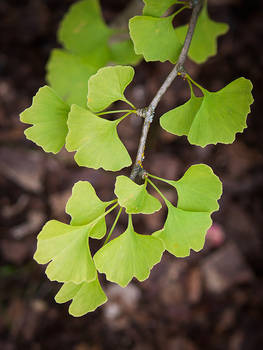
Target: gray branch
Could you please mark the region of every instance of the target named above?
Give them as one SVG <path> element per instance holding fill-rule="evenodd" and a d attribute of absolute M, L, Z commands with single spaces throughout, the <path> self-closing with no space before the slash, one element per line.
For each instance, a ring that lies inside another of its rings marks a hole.
<path fill-rule="evenodd" d="M 203 0 L 192 0 L 193 11 L 191 17 L 189 24 L 188 30 L 183 46 L 177 62 L 175 66 L 172 71 L 171 71 L 148 107 L 143 109 L 139 113 L 144 117 L 144 121 L 143 125 L 137 153 L 136 160 L 133 166 L 130 177 L 134 181 L 138 175 L 144 173 L 142 165 L 147 138 L 150 126 L 153 120 L 156 107 L 157 107 L 162 97 L 170 86 L 173 81 L 177 76 L 177 75 L 183 71 L 183 66 L 187 57 L 193 35 L 198 17 L 203 4 Z"/>

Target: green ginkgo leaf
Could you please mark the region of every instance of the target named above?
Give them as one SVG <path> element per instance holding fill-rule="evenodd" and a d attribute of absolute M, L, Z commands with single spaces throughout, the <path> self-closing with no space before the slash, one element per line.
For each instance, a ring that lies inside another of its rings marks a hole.
<path fill-rule="evenodd" d="M 181 42 L 175 31 L 172 23 L 174 15 L 168 17 L 162 18 L 147 16 L 136 16 L 130 19 L 129 23 L 130 35 L 133 42 L 136 54 L 142 54 L 146 61 L 159 61 L 163 62 L 167 60 L 175 64 L 179 56 L 182 46 Z"/>
<path fill-rule="evenodd" d="M 157 238 L 152 236 L 139 234 L 134 231 L 131 219 L 129 216 L 129 223 L 126 231 L 118 237 L 114 239 L 101 248 L 94 256 L 94 260 L 96 267 L 101 273 L 105 273 L 108 280 L 116 283 L 123 287 L 124 287 L 135 277 L 140 281 L 147 279 L 153 266 L 159 262 L 160 262 L 164 248 L 162 242 Z"/>
<path fill-rule="evenodd" d="M 209 212 L 195 212 L 182 210 L 173 206 L 170 202 L 167 201 L 168 213 L 166 221 L 163 229 L 155 233 L 154 235 L 162 240 L 166 248 L 169 252 L 177 257 L 185 257 L 189 255 L 192 248 L 195 251 L 199 251 L 203 248 L 205 240 L 205 236 L 208 229 L 211 225 L 212 221 Z"/>
<path fill-rule="evenodd" d="M 56 94 L 54 90 L 47 86 L 41 87 L 33 99 L 32 106 L 19 115 L 22 122 L 33 125 L 25 130 L 25 134 L 27 138 L 43 148 L 47 152 L 58 153 L 65 144 L 65 140 L 68 130 L 67 125 L 67 121 L 69 110 L 69 106 Z"/>
<path fill-rule="evenodd" d="M 206 61 L 208 57 L 216 55 L 217 51 L 217 37 L 224 34 L 228 31 L 229 26 L 225 23 L 216 22 L 210 19 L 208 15 L 207 7 L 207 3 L 206 1 L 199 16 L 196 26 L 188 54 L 190 58 L 198 63 L 202 63 Z M 184 25 L 175 29 L 176 33 L 182 44 L 183 43 L 188 30 L 188 25 Z"/>
<path fill-rule="evenodd" d="M 57 294 L 55 298 L 57 303 L 64 303 L 72 299 L 71 304 L 69 308 L 69 313 L 75 317 L 79 317 L 85 315 L 86 313 L 94 311 L 98 307 L 105 303 L 107 301 L 107 297 L 101 287 L 97 277 L 94 281 L 86 282 L 79 284 L 75 284 L 71 282 L 65 283 L 61 288 Z"/>
<path fill-rule="evenodd" d="M 133 79 L 134 75 L 134 69 L 129 66 L 113 66 L 109 67 L 100 68 L 97 73 L 90 78 L 88 84 L 88 108 L 95 112 L 99 112 L 103 110 L 109 106 L 114 102 L 120 100 L 130 104 L 124 95 L 124 91 Z"/>
<path fill-rule="evenodd" d="M 204 97 L 195 97 L 193 93 L 190 100 L 183 105 L 172 110 L 164 114 L 160 119 L 161 126 L 169 132 L 178 135 L 186 135 L 191 144 L 198 145 L 203 147 L 209 144 L 215 144 L 219 142 L 228 144 L 233 142 L 237 132 L 241 132 L 247 127 L 246 120 L 247 116 L 250 111 L 250 106 L 253 102 L 253 97 L 251 92 L 252 88 L 252 84 L 249 79 L 241 78 L 235 80 L 222 89 L 216 92 L 212 92 L 202 89 Z"/>
<path fill-rule="evenodd" d="M 192 166 L 188 169 L 180 180 L 176 181 L 168 180 L 163 180 L 176 188 L 178 195 L 178 199 L 177 208 L 188 211 L 205 212 L 212 212 L 218 210 L 219 206 L 218 204 L 218 200 L 221 196 L 222 192 L 222 184 L 218 177 L 214 174 L 212 169 L 208 166 L 204 164 L 198 164 Z"/>
<path fill-rule="evenodd" d="M 71 217 L 71 225 L 76 226 L 86 225 L 89 224 L 104 213 L 106 208 L 108 207 L 111 202 L 104 202 L 99 199 L 92 185 L 87 181 L 80 181 L 74 184 L 72 191 L 72 195 L 67 203 L 66 207 L 66 211 Z M 98 221 L 90 232 L 89 236 L 92 238 L 101 239 L 105 235 L 106 231 L 106 226 L 105 219 L 104 217 L 99 221 Z"/>
<path fill-rule="evenodd" d="M 178 200 L 177 207 L 173 206 L 166 198 L 165 202 L 168 208 L 168 213 L 164 227 L 153 235 L 159 237 L 163 242 L 168 251 L 178 257 L 184 257 L 189 255 L 191 249 L 198 251 L 202 249 L 204 245 L 206 232 L 211 225 L 212 221 L 210 217 L 212 213 L 218 209 L 218 200 L 222 193 L 222 186 L 220 181 L 209 166 L 202 164 L 198 164 L 190 167 L 185 173 L 182 178 L 177 181 L 163 179 L 157 178 L 176 188 L 178 195 Z M 158 190 L 154 184 L 149 180 L 150 183 Z"/>
<path fill-rule="evenodd" d="M 73 226 L 65 224 L 55 220 L 51 220 L 46 223 L 38 236 L 38 240 L 37 249 L 34 258 L 38 263 L 43 264 L 49 263 L 45 273 L 51 281 L 66 282 L 72 282 L 78 284 L 86 281 L 93 281 L 96 277 L 96 269 L 93 262 L 89 248 L 88 241 L 89 234 L 92 229 L 92 225 L 78 226 Z"/>
<path fill-rule="evenodd" d="M 96 66 L 92 66 L 90 62 L 87 59 L 68 52 L 67 51 L 55 49 L 53 50 L 47 65 L 47 79 L 52 88 L 66 101 L 70 104 L 77 104 L 83 107 L 86 107 L 87 96 L 88 90 L 88 80 L 97 70 Z"/>
<path fill-rule="evenodd" d="M 146 189 L 146 183 L 142 185 L 138 185 L 129 178 L 125 176 L 118 176 L 116 180 L 115 189 L 115 193 L 118 198 L 118 201 L 121 206 L 126 208 L 126 213 L 131 214 L 139 214 L 137 213 L 151 214 L 161 209 L 161 204 L 158 199 L 149 194 Z"/>
<path fill-rule="evenodd" d="M 129 39 L 127 40 L 113 43 L 110 48 L 111 53 L 111 57 L 110 60 L 116 64 L 121 65 L 125 65 L 130 64 L 134 65 L 138 64 L 141 60 L 143 58 L 139 55 L 135 55 L 134 47 L 132 41 Z"/>
<path fill-rule="evenodd" d="M 107 45 L 108 40 L 114 31 L 108 27 L 107 27 L 102 18 L 98 0 L 84 0 L 73 4 L 61 23 L 58 34 L 59 41 L 70 51 L 87 57 L 91 52 L 99 47 Z"/>
<path fill-rule="evenodd" d="M 191 97 L 187 102 L 182 105 L 175 108 L 169 111 L 160 117 L 160 123 L 163 129 L 171 133 L 175 134 L 179 136 L 188 135 L 190 129 L 192 125 L 194 119 L 199 110 L 203 100 L 203 98 L 199 98 L 195 96 L 193 91 Z"/>
<path fill-rule="evenodd" d="M 163 15 L 166 10 L 174 4 L 178 3 L 178 1 L 176 0 L 143 0 L 145 4 L 143 11 L 143 14 L 149 16 L 154 16 L 159 17 Z"/>
<path fill-rule="evenodd" d="M 69 151 L 77 151 L 75 158 L 78 165 L 97 169 L 101 167 L 106 170 L 117 171 L 132 164 L 131 163 L 131 159 L 125 147 L 118 137 L 117 127 L 121 119 L 113 121 L 109 121 L 99 117 L 87 110 L 72 104 L 68 119 L 68 124 L 69 132 L 66 139 L 66 149 Z"/>

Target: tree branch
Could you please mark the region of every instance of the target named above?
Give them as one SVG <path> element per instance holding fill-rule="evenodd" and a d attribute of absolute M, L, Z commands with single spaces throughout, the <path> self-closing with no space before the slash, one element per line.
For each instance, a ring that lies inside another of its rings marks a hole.
<path fill-rule="evenodd" d="M 162 97 L 170 86 L 173 81 L 177 76 L 177 75 L 183 71 L 183 66 L 187 57 L 191 42 L 194 32 L 198 17 L 203 4 L 203 0 L 192 0 L 192 5 L 193 9 L 191 17 L 189 24 L 188 30 L 183 46 L 177 62 L 174 68 L 169 74 L 164 82 L 156 94 L 149 106 L 146 108 L 139 110 L 139 115 L 144 118 L 144 122 L 138 148 L 136 159 L 131 172 L 130 177 L 134 181 L 138 175 L 144 173 L 142 165 L 144 158 L 144 152 L 148 134 L 150 126 L 153 120 L 156 107 L 157 107 Z"/>

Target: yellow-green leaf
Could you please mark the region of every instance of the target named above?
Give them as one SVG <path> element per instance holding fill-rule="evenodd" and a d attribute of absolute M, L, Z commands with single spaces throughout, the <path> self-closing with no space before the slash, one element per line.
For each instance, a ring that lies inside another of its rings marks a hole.
<path fill-rule="evenodd" d="M 95 112 L 99 112 L 103 110 L 109 106 L 114 102 L 120 100 L 129 103 L 124 95 L 124 91 L 133 79 L 134 75 L 134 69 L 129 66 L 113 66 L 109 67 L 100 68 L 97 73 L 90 78 L 88 84 L 88 108 Z"/>
<path fill-rule="evenodd" d="M 69 312 L 73 317 L 79 317 L 85 315 L 86 313 L 94 311 L 95 309 L 103 304 L 107 301 L 107 298 L 99 283 L 98 278 L 93 281 L 89 282 L 84 282 L 80 284 L 75 284 L 71 282 L 65 283 L 61 288 L 57 294 L 55 298 L 57 303 L 64 303 L 72 299 L 71 304 L 69 308 Z"/>
<path fill-rule="evenodd" d="M 118 201 L 121 206 L 126 208 L 126 213 L 131 214 L 139 214 L 137 213 L 151 214 L 161 209 L 161 204 L 158 199 L 149 194 L 146 189 L 146 183 L 142 185 L 138 185 L 129 178 L 125 176 L 118 176 L 116 180 L 115 187 L 115 193 L 118 198 Z"/>
<path fill-rule="evenodd" d="M 65 143 L 65 139 L 68 131 L 67 125 L 67 121 L 69 110 L 69 106 L 56 94 L 54 90 L 47 86 L 41 87 L 33 99 L 32 106 L 19 115 L 22 122 L 33 125 L 25 130 L 25 134 L 27 138 L 43 148 L 47 152 L 58 153 Z"/>
<path fill-rule="evenodd" d="M 75 158 L 76 161 L 79 165 L 97 169 L 101 167 L 106 170 L 116 171 L 128 166 L 131 165 L 131 159 L 125 147 L 119 138 L 117 131 L 119 120 L 111 121 L 106 120 L 97 116 L 91 112 L 75 105 L 72 105 L 68 120 L 68 124 L 69 132 L 66 139 L 66 147 L 68 151 L 77 151 Z"/>
<path fill-rule="evenodd" d="M 237 132 L 241 132 L 247 127 L 246 118 L 250 111 L 250 106 L 253 102 L 253 97 L 251 93 L 252 87 L 250 80 L 244 78 L 240 78 L 235 80 L 222 89 L 216 92 L 209 92 L 203 88 L 204 97 L 197 97 L 192 93 L 191 99 L 183 105 L 171 110 L 163 115 L 160 119 L 161 126 L 169 132 L 178 135 L 186 135 L 190 143 L 204 147 L 209 144 L 224 143 L 228 144 L 233 142 Z"/>
<path fill-rule="evenodd" d="M 118 237 L 114 239 L 101 248 L 94 256 L 94 260 L 96 267 L 101 273 L 105 273 L 108 280 L 117 283 L 124 288 L 135 276 L 140 281 L 147 279 L 153 266 L 159 262 L 160 262 L 164 248 L 161 240 L 152 236 L 139 234 L 134 231 L 130 216 L 128 227 L 126 231 Z"/>

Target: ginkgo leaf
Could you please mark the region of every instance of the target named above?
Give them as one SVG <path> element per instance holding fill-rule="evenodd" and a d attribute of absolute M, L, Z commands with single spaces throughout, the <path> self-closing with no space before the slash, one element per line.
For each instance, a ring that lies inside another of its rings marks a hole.
<path fill-rule="evenodd" d="M 124 91 L 133 79 L 134 75 L 134 69 L 129 66 L 112 66 L 110 67 L 106 67 L 99 69 L 97 73 L 90 78 L 88 84 L 88 108 L 94 112 L 98 112 L 103 110 L 116 101 L 121 100 L 130 104 L 124 95 Z"/>
<path fill-rule="evenodd" d="M 137 214 L 139 213 L 150 214 L 160 210 L 161 204 L 158 199 L 149 194 L 146 189 L 146 183 L 142 185 L 138 185 L 129 178 L 125 176 L 118 176 L 116 180 L 115 189 L 115 193 L 118 198 L 118 201 L 121 206 L 126 208 L 126 213 L 131 214 Z"/>
<path fill-rule="evenodd" d="M 86 59 L 76 55 L 63 50 L 56 49 L 52 51 L 47 67 L 47 79 L 52 88 L 66 101 L 70 104 L 77 104 L 83 107 L 86 107 L 87 96 L 88 90 L 88 80 L 97 70 L 97 68 L 92 66 Z"/>
<path fill-rule="evenodd" d="M 107 27 L 102 18 L 100 10 L 100 6 L 98 0 L 84 0 L 73 4 L 61 23 L 58 34 L 59 41 L 70 51 L 84 56 L 89 54 L 94 50 L 101 46 L 105 46 L 109 38 L 114 32 L 114 30 Z"/>
<path fill-rule="evenodd" d="M 145 4 L 143 11 L 143 14 L 149 16 L 154 16 L 159 17 L 163 15 L 166 10 L 174 4 L 178 3 L 178 1 L 176 0 L 161 0 L 163 1 L 157 0 L 143 0 Z"/>
<path fill-rule="evenodd" d="M 57 303 L 64 303 L 72 299 L 71 304 L 69 308 L 69 313 L 74 316 L 79 317 L 85 315 L 86 313 L 94 311 L 98 307 L 105 303 L 108 300 L 97 278 L 93 281 L 89 282 L 84 282 L 80 284 L 75 284 L 71 282 L 65 283 L 61 288 L 57 294 L 55 298 Z"/>
<path fill-rule="evenodd" d="M 130 64 L 134 65 L 138 64 L 141 60 L 142 56 L 135 54 L 134 47 L 132 42 L 130 39 L 125 41 L 117 42 L 113 43 L 110 48 L 111 54 L 111 59 L 109 59 L 115 63 L 115 64 L 122 65 Z"/>
<path fill-rule="evenodd" d="M 104 213 L 107 207 L 112 202 L 104 202 L 100 200 L 95 191 L 92 185 L 87 181 L 80 181 L 74 184 L 72 191 L 72 195 L 67 203 L 66 207 L 66 211 L 71 217 L 71 225 L 76 226 L 86 225 L 89 224 Z M 99 221 L 98 221 L 90 232 L 89 237 L 94 238 L 100 239 L 105 235 L 106 231 L 106 227 L 105 218 L 103 218 Z"/>
<path fill-rule="evenodd" d="M 207 8 L 207 2 L 205 2 L 198 19 L 188 54 L 190 58 L 198 63 L 202 63 L 206 61 L 208 57 L 216 55 L 217 51 L 217 37 L 224 34 L 228 31 L 229 27 L 226 23 L 215 22 L 209 18 Z M 176 33 L 182 44 L 183 43 L 188 30 L 188 25 L 184 25 L 175 29 Z"/>
<path fill-rule="evenodd" d="M 68 119 L 68 124 L 69 132 L 66 139 L 66 147 L 68 151 L 77 151 L 75 158 L 78 165 L 97 169 L 101 167 L 106 170 L 116 171 L 128 166 L 131 165 L 131 159 L 125 147 L 118 137 L 117 127 L 120 120 L 110 121 L 99 117 L 87 110 L 72 104 Z"/>
<path fill-rule="evenodd" d="M 218 210 L 219 206 L 218 201 L 222 193 L 222 186 L 221 182 L 218 177 L 214 174 L 212 169 L 208 166 L 204 164 L 198 164 L 190 167 L 185 173 L 182 178 L 177 181 L 167 180 L 163 180 L 176 188 L 178 195 L 178 200 L 177 207 L 184 210 L 188 211 L 207 212 L 212 212 Z"/>
<path fill-rule="evenodd" d="M 108 280 L 117 283 L 124 288 L 135 276 L 140 281 L 147 279 L 153 266 L 159 262 L 160 262 L 164 248 L 162 242 L 157 238 L 147 235 L 142 235 L 135 232 L 132 224 L 131 217 L 129 217 L 129 223 L 126 231 L 118 237 L 114 239 L 101 248 L 94 256 L 94 260 L 96 267 L 101 273 L 105 273 Z"/>
<path fill-rule="evenodd" d="M 38 263 L 43 264 L 49 263 L 45 273 L 51 281 L 55 280 L 59 282 L 73 282 L 77 284 L 87 281 L 93 281 L 96 277 L 96 269 L 93 262 L 89 248 L 88 243 L 89 232 L 91 231 L 93 225 L 77 226 L 73 226 L 65 224 L 55 220 L 51 220 L 46 223 L 38 236 L 38 240 L 37 249 L 34 258 Z"/>
<path fill-rule="evenodd" d="M 32 106 L 25 110 L 20 116 L 21 121 L 28 124 L 32 124 L 34 125 L 25 130 L 25 134 L 27 138 L 43 148 L 47 152 L 58 153 L 65 143 L 65 139 L 68 131 L 67 125 L 67 121 L 69 110 L 69 106 L 56 94 L 54 90 L 47 86 L 44 86 L 38 90 L 37 94 L 33 98 Z"/>
<path fill-rule="evenodd" d="M 175 64 L 179 56 L 182 46 L 181 42 L 177 35 L 172 23 L 174 15 L 168 17 L 162 18 L 147 16 L 136 16 L 130 19 L 129 23 L 130 35 L 133 42 L 136 54 L 142 54 L 146 61 L 159 61 L 163 62 L 167 60 Z"/>
<path fill-rule="evenodd" d="M 251 93 L 252 87 L 250 80 L 244 78 L 240 78 L 235 80 L 222 89 L 216 92 L 210 92 L 204 89 L 203 90 L 204 97 L 196 97 L 192 94 L 191 99 L 183 105 L 167 112 L 160 119 L 160 123 L 163 128 L 171 133 L 178 135 L 186 135 L 190 143 L 204 147 L 208 144 L 215 144 L 219 142 L 224 143 L 233 143 L 236 132 L 241 132 L 247 127 L 246 120 L 247 116 L 250 111 L 250 106 L 253 102 L 253 97 Z"/>
<path fill-rule="evenodd" d="M 169 252 L 177 257 L 185 257 L 189 255 L 192 248 L 195 251 L 199 251 L 203 248 L 205 240 L 205 236 L 208 229 L 211 225 L 212 221 L 210 217 L 210 213 L 208 212 L 185 211 L 175 207 L 169 202 L 167 200 L 168 212 L 166 221 L 163 229 L 155 233 L 154 235 L 162 240 L 166 248 Z"/>
<path fill-rule="evenodd" d="M 187 102 L 182 105 L 175 108 L 169 111 L 160 117 L 160 123 L 163 129 L 169 132 L 180 136 L 184 135 L 188 135 L 190 129 L 192 125 L 194 119 L 199 110 L 203 100 L 203 98 L 198 98 L 192 93 L 191 98 Z"/>

